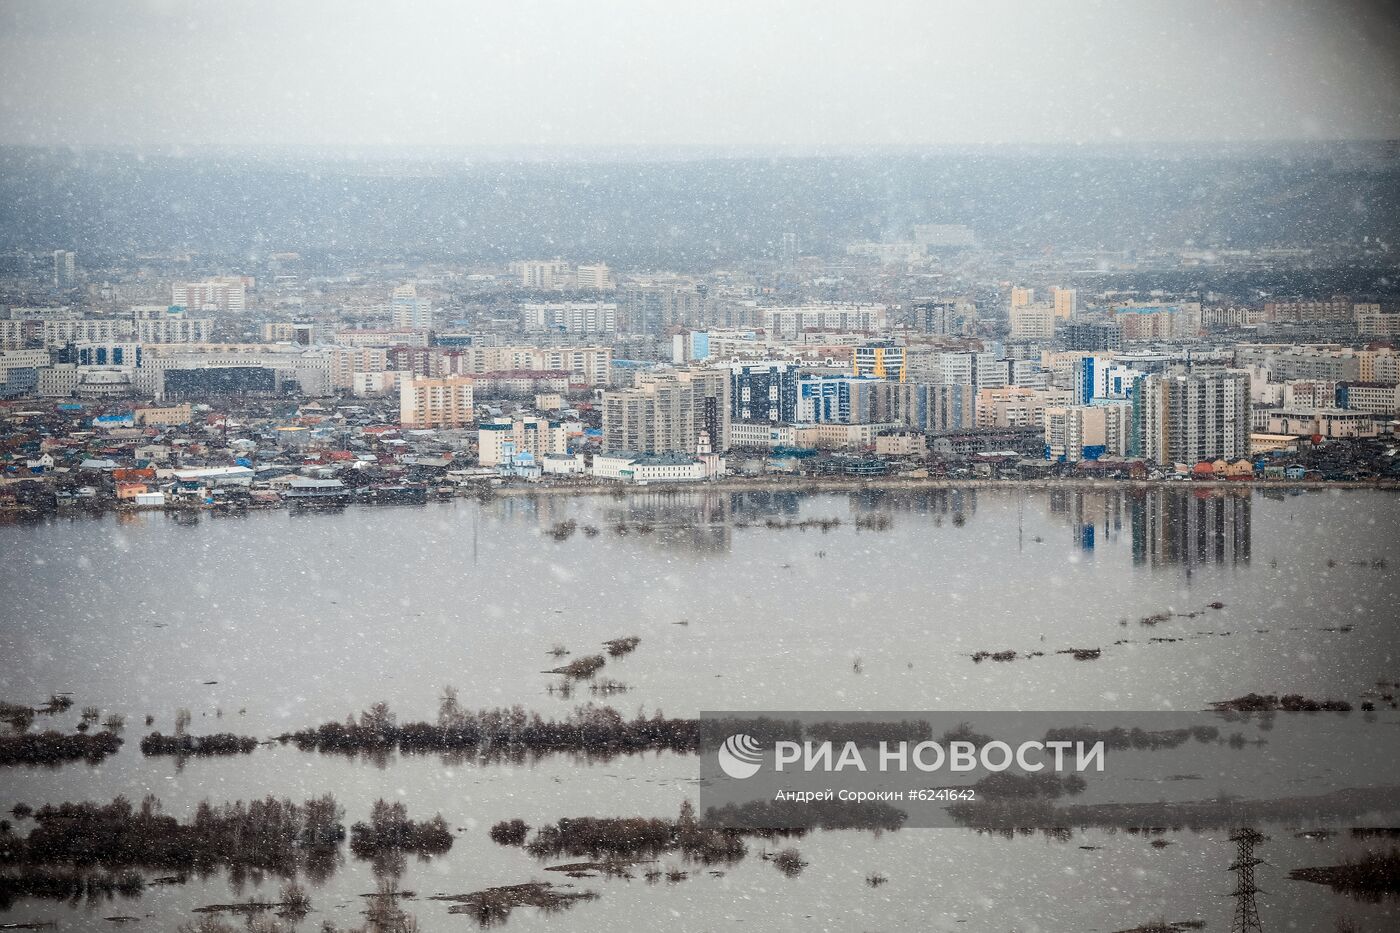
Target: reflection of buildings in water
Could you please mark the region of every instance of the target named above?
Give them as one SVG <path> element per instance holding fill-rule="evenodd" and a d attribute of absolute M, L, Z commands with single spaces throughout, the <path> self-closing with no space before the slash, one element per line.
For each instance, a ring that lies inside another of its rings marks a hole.
<path fill-rule="evenodd" d="M 549 495 L 510 495 L 491 498 L 485 505 L 496 518 L 509 523 L 521 522 L 538 524 L 541 529 L 546 529 L 558 521 L 566 520 L 570 497 Z"/>
<path fill-rule="evenodd" d="M 1073 530 L 1074 542 L 1081 550 L 1093 551 L 1097 544 L 1116 540 L 1124 525 L 1124 493 L 1120 490 L 1099 490 L 1076 488 L 1052 488 L 1049 492 L 1049 513 L 1064 519 Z"/>
<path fill-rule="evenodd" d="M 805 494 L 797 490 L 756 489 L 729 493 L 728 502 L 733 514 L 744 517 L 750 520 L 781 516 L 794 517 L 798 515 Z"/>
<path fill-rule="evenodd" d="M 1250 560 L 1252 495 L 1250 490 L 1155 488 L 1128 493 L 1131 515 L 1134 562 L 1152 565 L 1180 564 L 1189 569 L 1199 564 L 1245 564 Z"/>
<path fill-rule="evenodd" d="M 977 511 L 977 490 L 972 487 L 948 487 L 917 490 L 906 490 L 871 488 L 857 490 L 849 493 L 850 511 L 855 515 L 903 513 L 932 516 L 940 523 L 943 518 L 950 517 L 959 526 Z"/>
<path fill-rule="evenodd" d="M 977 492 L 975 488 L 952 487 L 930 490 L 915 497 L 916 502 L 915 511 L 933 515 L 937 521 L 946 516 L 951 518 L 954 524 L 960 526 L 969 518 L 974 515 L 977 509 Z"/>
<path fill-rule="evenodd" d="M 726 520 L 729 514 L 728 497 L 723 493 L 707 490 L 677 489 L 651 489 L 646 491 L 630 492 L 623 498 L 608 499 L 602 511 L 607 522 L 650 523 L 652 524 L 707 522 Z"/>
<path fill-rule="evenodd" d="M 977 491 L 975 487 L 958 487 L 954 486 L 915 490 L 883 489 L 875 488 L 859 490 L 851 494 L 852 503 L 863 508 L 883 508 L 915 514 L 947 515 L 960 512 L 969 515 L 975 513 L 977 504 Z"/>
<path fill-rule="evenodd" d="M 481 501 L 479 519 L 473 518 L 471 530 L 473 553 L 477 551 L 481 531 L 496 525 L 537 530 L 542 536 L 553 534 L 569 521 L 575 522 L 575 531 L 581 531 L 585 526 L 598 524 L 597 518 L 591 518 L 578 497 L 552 494 L 495 496 Z"/>
<path fill-rule="evenodd" d="M 642 525 L 649 527 L 649 539 L 663 546 L 698 552 L 724 552 L 733 546 L 730 495 L 710 490 L 658 490 L 630 493 L 621 501 L 610 500 L 599 512 L 605 532 L 621 524 L 631 527 Z"/>
<path fill-rule="evenodd" d="M 619 489 L 615 495 L 599 496 L 537 495 L 496 497 L 483 506 L 493 518 L 508 524 L 528 524 L 547 534 L 565 522 L 574 521 L 578 531 L 591 526 L 604 535 L 615 535 L 618 525 L 627 525 L 631 534 L 644 525 L 646 539 L 660 545 L 707 552 L 728 550 L 732 542 L 729 499 L 725 494 L 706 490 L 685 489 L 633 491 Z"/>
<path fill-rule="evenodd" d="M 728 497 L 712 490 L 688 489 L 655 489 L 635 492 L 620 489 L 608 496 L 497 496 L 482 505 L 483 512 L 501 523 L 533 525 L 542 534 L 548 534 L 569 521 L 575 522 L 575 533 L 592 526 L 602 535 L 615 535 L 617 525 L 628 525 L 630 532 L 644 526 L 647 541 L 691 551 L 728 551 L 732 536 Z"/>

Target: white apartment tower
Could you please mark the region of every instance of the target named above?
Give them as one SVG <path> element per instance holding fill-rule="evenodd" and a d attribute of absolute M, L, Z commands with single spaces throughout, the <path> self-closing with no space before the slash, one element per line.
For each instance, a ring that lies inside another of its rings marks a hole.
<path fill-rule="evenodd" d="M 580 264 L 576 271 L 576 287 L 581 290 L 605 290 L 613 288 L 614 284 L 608 266 L 602 263 L 594 264 Z"/>
<path fill-rule="evenodd" d="M 570 278 L 570 269 L 569 264 L 559 259 L 552 260 L 523 260 L 510 263 L 508 272 L 517 277 L 521 287 L 536 289 L 552 289 L 566 287 Z"/>
<path fill-rule="evenodd" d="M 603 334 L 610 335 L 616 332 L 617 307 L 616 303 L 592 302 L 552 302 L 548 303 L 525 303 L 520 308 L 522 330 L 533 333 L 558 332 L 570 334 Z"/>
<path fill-rule="evenodd" d="M 243 278 L 235 276 L 217 278 L 201 282 L 176 283 L 172 287 L 172 297 L 171 304 L 192 311 L 208 310 L 212 311 L 241 312 L 246 309 L 246 286 Z"/>
<path fill-rule="evenodd" d="M 418 296 L 414 285 L 410 284 L 396 287 L 391 295 L 391 306 L 392 324 L 395 329 L 418 331 L 427 331 L 432 329 L 432 309 L 429 301 Z"/>

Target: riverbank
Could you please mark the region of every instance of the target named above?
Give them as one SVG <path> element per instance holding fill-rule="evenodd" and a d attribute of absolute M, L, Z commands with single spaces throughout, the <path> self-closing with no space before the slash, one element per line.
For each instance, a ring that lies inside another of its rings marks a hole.
<path fill-rule="evenodd" d="M 490 494 L 498 496 L 562 495 L 567 496 L 614 496 L 631 492 L 699 492 L 738 492 L 779 490 L 801 492 L 837 492 L 867 489 L 920 491 L 934 489 L 1085 489 L 1100 490 L 1166 488 L 1173 489 L 1267 489 L 1283 491 L 1300 491 L 1356 489 L 1400 490 L 1400 483 L 1392 480 L 1362 481 L 1247 480 L 1230 481 L 1220 480 L 1113 480 L 1086 478 L 1024 479 L 985 479 L 920 477 L 798 478 L 773 476 L 748 479 L 732 478 L 698 483 L 637 485 L 616 483 L 604 485 L 550 485 L 530 484 L 490 487 Z"/>
<path fill-rule="evenodd" d="M 943 489 L 1028 489 L 1042 491 L 1061 489 L 1104 491 L 1129 489 L 1268 490 L 1291 492 L 1334 490 L 1400 490 L 1400 482 L 1392 480 L 1356 481 L 1274 480 L 1205 480 L 1058 478 L 1028 479 L 989 479 L 917 477 L 795 477 L 769 476 L 684 483 L 627 484 L 618 482 L 557 485 L 530 483 L 492 486 L 472 484 L 436 494 L 426 501 L 442 501 L 458 498 L 527 497 L 548 496 L 617 498 L 636 493 L 731 493 L 783 491 L 805 493 L 823 493 L 871 490 L 916 492 Z M 176 502 L 156 507 L 135 507 L 109 500 L 85 500 L 80 504 L 48 509 L 0 506 L 0 521 L 38 520 L 48 516 L 73 513 L 100 514 L 107 512 L 223 513 L 242 514 L 246 512 L 305 507 L 293 501 L 248 503 L 222 502 L 214 506 L 195 501 Z M 339 503 L 325 507 L 339 510 L 351 505 L 381 507 L 392 503 L 374 502 Z M 422 501 L 403 504 L 422 505 Z"/>

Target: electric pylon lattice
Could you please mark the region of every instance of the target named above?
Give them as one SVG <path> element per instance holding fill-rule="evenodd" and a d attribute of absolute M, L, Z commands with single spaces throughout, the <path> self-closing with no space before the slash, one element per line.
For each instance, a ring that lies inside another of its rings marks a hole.
<path fill-rule="evenodd" d="M 1254 847 L 1265 840 L 1264 836 L 1252 828 L 1242 828 L 1227 838 L 1237 846 L 1235 860 L 1227 869 L 1236 875 L 1235 887 L 1229 896 L 1235 899 L 1235 908 L 1231 929 L 1232 933 L 1263 933 L 1255 895 L 1260 891 L 1255 882 L 1255 867 L 1265 862 L 1254 855 Z"/>

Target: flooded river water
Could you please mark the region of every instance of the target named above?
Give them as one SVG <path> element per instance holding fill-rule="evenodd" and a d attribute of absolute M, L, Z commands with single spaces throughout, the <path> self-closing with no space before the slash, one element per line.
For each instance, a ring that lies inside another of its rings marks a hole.
<path fill-rule="evenodd" d="M 408 864 L 400 883 L 420 896 L 407 904 L 427 931 L 474 925 L 422 896 L 549 878 L 526 852 L 491 844 L 485 828 L 514 816 L 536 825 L 566 816 L 671 815 L 696 794 L 697 758 L 665 752 L 589 763 L 556 756 L 529 765 L 473 764 L 414 754 L 367 762 L 266 745 L 245 756 L 177 761 L 140 755 L 144 716 L 169 733 L 178 708 L 191 710 L 193 734 L 226 731 L 263 737 L 338 719 L 385 700 L 402 720 L 433 719 L 444 685 L 454 685 L 467 708 L 519 705 L 554 717 L 587 700 L 683 717 L 705 709 L 1194 710 L 1250 691 L 1344 698 L 1355 703 L 1379 680 L 1400 680 L 1396 569 L 1400 564 L 1400 496 L 1370 491 L 1011 489 L 847 493 L 648 491 L 619 496 L 541 496 L 309 513 L 279 511 L 192 520 L 152 512 L 0 526 L 0 699 L 36 704 L 55 691 L 126 716 L 125 747 L 100 765 L 0 769 L 0 806 L 157 794 L 170 814 L 187 815 L 198 801 L 335 794 L 354 822 L 380 797 L 403 800 L 416 818 L 440 812 L 460 834 L 447 856 Z M 810 867 L 790 879 L 753 853 L 719 875 L 696 869 L 682 882 L 590 878 L 574 882 L 601 895 L 558 916 L 517 909 L 510 929 L 749 929 L 1120 930 L 1160 918 L 1229 929 L 1229 847 L 1220 833 L 1173 832 L 1162 849 L 1139 837 L 1090 831 L 1067 843 L 932 828 L 891 833 L 819 832 L 797 844 Z M 1395 928 L 1400 904 L 1365 904 L 1286 877 L 1287 868 L 1334 863 L 1357 847 L 1345 836 L 1309 841 L 1283 826 L 1272 834 L 1260 903 L 1267 929 L 1332 930 L 1336 917 L 1356 917 L 1363 930 Z M 102 928 L 113 914 L 144 917 L 143 929 L 175 929 L 195 906 L 277 889 L 215 875 L 122 901 L 72 905 L 26 899 L 0 912 L 0 923 L 54 919 L 64 928 Z M 641 636 L 639 648 L 602 670 L 628 690 L 601 701 L 582 688 L 562 697 L 549 648 L 559 644 L 578 656 L 626 634 Z M 357 923 L 375 876 L 346 850 L 342 866 L 310 891 L 315 911 L 301 927 Z M 1010 663 L 973 662 L 975 651 L 1047 652 Z M 1053 653 L 1067 647 L 1104 649 L 1094 662 Z M 74 725 L 70 715 L 42 720 L 37 727 Z M 1168 611 L 1173 617 L 1150 628 L 1139 620 Z"/>

